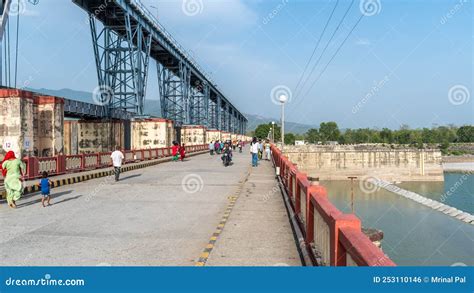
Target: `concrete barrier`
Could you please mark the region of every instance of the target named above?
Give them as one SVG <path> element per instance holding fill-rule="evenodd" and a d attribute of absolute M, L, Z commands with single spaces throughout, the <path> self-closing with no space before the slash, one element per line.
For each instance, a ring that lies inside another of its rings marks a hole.
<path fill-rule="evenodd" d="M 97 154 L 87 154 L 71 156 L 61 156 L 42 158 L 33 157 L 25 158 L 24 161 L 27 165 L 27 174 L 24 175 L 25 195 L 40 190 L 33 179 L 38 179 L 43 171 L 47 171 L 53 183 L 53 187 L 76 183 L 113 174 L 113 169 L 110 160 L 110 153 L 99 153 Z M 125 160 L 122 170 L 124 172 L 154 165 L 171 160 L 171 148 L 161 148 L 159 149 L 152 149 L 127 151 L 124 156 L 132 158 L 138 154 L 142 154 L 141 159 L 133 159 Z M 199 145 L 186 147 L 187 154 L 190 156 L 207 153 L 208 149 L 208 145 Z M 6 197 L 5 191 L 0 189 L 0 194 L 2 199 Z M 3 179 L 0 174 L 0 187 L 2 187 Z M 104 156 L 107 158 L 107 162 L 101 161 Z M 147 152 L 149 154 L 147 159 L 144 159 Z"/>
<path fill-rule="evenodd" d="M 395 266 L 395 263 L 362 232 L 360 220 L 354 214 L 344 214 L 335 207 L 328 199 L 326 189 L 322 186 L 312 185 L 307 176 L 299 171 L 297 167 L 274 146 L 272 146 L 272 155 L 275 166 L 280 169 L 279 175 L 289 199 L 292 210 L 296 216 L 299 227 L 303 232 L 305 245 L 308 249 L 315 264 L 321 266 Z"/>

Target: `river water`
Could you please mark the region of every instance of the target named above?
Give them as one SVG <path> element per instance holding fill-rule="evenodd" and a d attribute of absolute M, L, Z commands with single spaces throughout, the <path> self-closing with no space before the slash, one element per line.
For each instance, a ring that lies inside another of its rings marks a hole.
<path fill-rule="evenodd" d="M 354 182 L 354 197 L 355 213 L 361 220 L 364 227 L 381 229 L 384 233 L 382 247 L 385 253 L 397 264 L 403 266 L 427 266 L 474 265 L 474 225 L 468 224 L 408 199 L 380 188 L 372 189 L 370 193 L 362 192 L 358 182 Z M 474 214 L 474 174 L 445 173 L 445 182 L 410 182 L 397 184 L 402 188 L 418 193 L 429 198 L 438 200 L 464 211 Z M 351 185 L 350 181 L 324 181 L 320 182 L 328 189 L 328 196 L 333 204 L 342 211 L 347 213 L 351 212 L 350 203 Z"/>

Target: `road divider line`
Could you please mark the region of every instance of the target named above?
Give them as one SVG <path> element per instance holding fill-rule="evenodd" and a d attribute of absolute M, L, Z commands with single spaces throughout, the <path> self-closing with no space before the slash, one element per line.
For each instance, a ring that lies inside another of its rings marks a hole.
<path fill-rule="evenodd" d="M 205 266 L 218 238 L 222 232 L 232 211 L 234 206 L 242 191 L 242 187 L 247 181 L 250 175 L 251 168 L 249 168 L 243 178 L 239 182 L 239 183 L 233 194 L 233 195 L 228 196 L 228 203 L 224 213 L 221 220 L 217 226 L 215 231 L 194 266 Z"/>

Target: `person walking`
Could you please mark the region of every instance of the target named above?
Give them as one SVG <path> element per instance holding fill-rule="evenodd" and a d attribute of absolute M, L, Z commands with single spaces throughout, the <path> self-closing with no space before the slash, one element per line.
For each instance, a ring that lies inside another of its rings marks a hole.
<path fill-rule="evenodd" d="M 41 202 L 43 207 L 47 207 L 45 205 L 45 201 L 49 207 L 50 205 L 50 190 L 51 182 L 48 177 L 48 173 L 45 171 L 44 170 L 42 174 L 42 178 L 40 181 L 38 185 L 41 191 L 42 199 L 42 201 Z"/>
<path fill-rule="evenodd" d="M 171 151 L 172 149 L 172 161 L 177 162 L 179 158 L 179 149 L 180 147 L 178 142 L 177 141 L 173 141 L 173 145 Z"/>
<path fill-rule="evenodd" d="M 10 208 L 16 208 L 16 203 L 21 197 L 23 193 L 23 189 L 21 177 L 25 173 L 26 169 L 26 165 L 19 159 L 17 159 L 13 151 L 8 151 L 1 165 L 2 173 L 4 180 L 4 186 L 6 190 L 7 196 L 7 201 Z"/>
<path fill-rule="evenodd" d="M 258 147 L 259 145 L 258 152 L 258 160 L 262 160 L 263 156 L 263 150 L 264 152 L 263 145 L 261 138 L 258 142 Z"/>
<path fill-rule="evenodd" d="M 181 162 L 184 162 L 184 160 L 186 153 L 185 145 L 184 143 L 180 146 L 179 151 L 179 153 Z"/>
<path fill-rule="evenodd" d="M 120 147 L 118 146 L 116 146 L 114 152 L 112 152 L 111 157 L 113 163 L 115 178 L 116 183 L 118 180 L 119 182 L 119 178 L 121 170 L 122 163 L 124 158 L 124 154 L 120 151 Z"/>
<path fill-rule="evenodd" d="M 253 139 L 250 146 L 250 152 L 252 156 L 252 167 L 257 167 L 258 165 L 258 160 L 259 144 L 256 137 L 253 137 Z"/>
<path fill-rule="evenodd" d="M 212 140 L 209 144 L 209 149 L 211 157 L 213 154 L 214 156 L 215 145 L 213 141 Z"/>
<path fill-rule="evenodd" d="M 220 154 L 220 150 L 219 147 L 220 149 L 220 144 L 218 140 L 216 140 L 214 144 L 214 149 L 217 154 Z"/>
<path fill-rule="evenodd" d="M 268 161 L 272 160 L 270 159 L 271 155 L 271 150 L 270 146 L 271 146 L 268 140 L 266 140 L 264 148 L 265 150 L 266 158 L 264 158 Z"/>

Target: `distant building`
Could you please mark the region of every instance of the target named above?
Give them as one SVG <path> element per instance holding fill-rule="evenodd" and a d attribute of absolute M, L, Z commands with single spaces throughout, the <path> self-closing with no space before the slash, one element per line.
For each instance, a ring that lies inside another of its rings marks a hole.
<path fill-rule="evenodd" d="M 305 141 L 303 140 L 295 140 L 295 144 L 296 146 L 301 145 L 305 145 Z"/>

